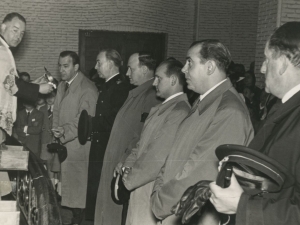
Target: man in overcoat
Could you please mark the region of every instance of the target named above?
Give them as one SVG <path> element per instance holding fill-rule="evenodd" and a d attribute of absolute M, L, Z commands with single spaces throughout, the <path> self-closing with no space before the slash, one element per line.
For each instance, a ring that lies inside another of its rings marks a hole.
<path fill-rule="evenodd" d="M 116 116 L 119 110 L 127 98 L 130 88 L 130 84 L 125 80 L 119 72 L 119 69 L 122 64 L 122 58 L 116 50 L 112 49 L 105 49 L 100 51 L 97 57 L 97 62 L 95 67 L 100 77 L 106 81 L 99 88 L 99 94 L 97 102 L 95 116 L 93 119 L 93 127 L 91 145 L 89 160 L 88 185 L 87 192 L 87 201 L 85 218 L 89 220 L 94 220 L 96 198 L 98 190 L 104 155 L 112 127 Z"/>
<path fill-rule="evenodd" d="M 253 129 L 247 108 L 243 101 L 232 85 L 230 81 L 226 76 L 226 70 L 230 62 L 230 54 L 227 48 L 223 44 L 216 40 L 209 40 L 198 41 L 193 43 L 188 51 L 186 59 L 186 64 L 182 70 L 185 74 L 187 80 L 188 88 L 200 94 L 199 98 L 187 117 L 179 126 L 172 148 L 164 166 L 161 170 L 156 180 L 151 198 L 153 212 L 162 224 L 181 224 L 181 219 L 171 214 L 171 209 L 180 199 L 185 190 L 200 180 L 206 180 L 215 179 L 218 173 L 217 168 L 218 160 L 215 154 L 216 147 L 222 144 L 239 144 L 244 145 L 248 144 L 253 137 Z"/>
<path fill-rule="evenodd" d="M 115 203 L 111 196 L 111 182 L 113 178 L 113 172 L 116 166 L 120 161 L 126 149 L 132 149 L 130 146 L 136 145 L 143 127 L 145 121 L 149 113 L 151 108 L 161 102 L 156 96 L 155 90 L 152 86 L 156 62 L 150 54 L 144 53 L 135 53 L 129 57 L 127 76 L 129 76 L 131 84 L 138 86 L 130 91 L 128 97 L 116 116 L 108 143 L 104 158 L 97 198 L 95 214 L 95 225 L 114 225 L 121 224 L 122 216 L 122 205 Z"/>
<path fill-rule="evenodd" d="M 277 29 L 271 36 L 267 42 L 264 50 L 265 58 L 260 71 L 266 76 L 265 91 L 272 94 L 280 99 L 282 104 L 278 106 L 275 112 L 268 116 L 264 125 L 255 136 L 249 147 L 259 151 L 276 160 L 288 169 L 286 170 L 295 178 L 295 183 L 291 186 L 283 189 L 277 193 L 267 193 L 262 196 L 251 196 L 243 191 L 233 175 L 231 179 L 231 185 L 225 189 L 220 188 L 213 183 L 210 186 L 212 192 L 211 201 L 217 210 L 222 213 L 229 214 L 236 214 L 236 225 L 272 225 L 299 224 L 300 218 L 300 198 L 299 194 L 300 186 L 300 141 L 299 137 L 300 129 L 300 22 L 288 22 Z"/>
<path fill-rule="evenodd" d="M 61 165 L 61 196 L 62 198 L 61 205 L 72 209 L 73 215 L 72 224 L 80 224 L 83 214 L 83 210 L 86 204 L 87 180 L 88 170 L 88 163 L 90 147 L 90 141 L 83 145 L 80 144 L 78 138 L 78 120 L 83 109 L 87 110 L 88 114 L 93 116 L 95 112 L 95 108 L 97 99 L 97 89 L 93 82 L 88 79 L 79 69 L 79 57 L 75 52 L 69 51 L 65 51 L 60 53 L 58 65 L 62 81 L 59 85 L 57 91 L 57 95 L 54 103 L 53 114 L 53 130 L 55 138 L 59 138 L 62 143 L 67 149 L 68 155 L 66 159 Z"/>
<path fill-rule="evenodd" d="M 160 64 L 155 73 L 155 79 L 153 84 L 156 88 L 156 95 L 166 100 L 158 105 L 152 108 L 146 121 L 139 141 L 135 147 L 131 150 L 131 154 L 128 156 L 123 165 L 126 169 L 123 175 L 123 181 L 126 188 L 131 191 L 126 224 L 129 225 L 151 224 L 156 225 L 156 219 L 152 212 L 150 202 L 150 197 L 152 192 L 154 181 L 163 165 L 171 147 L 171 144 L 174 140 L 177 129 L 182 120 L 186 117 L 190 110 L 190 105 L 186 96 L 183 92 L 185 81 L 184 75 L 181 71 L 183 64 L 176 60 L 166 60 Z"/>

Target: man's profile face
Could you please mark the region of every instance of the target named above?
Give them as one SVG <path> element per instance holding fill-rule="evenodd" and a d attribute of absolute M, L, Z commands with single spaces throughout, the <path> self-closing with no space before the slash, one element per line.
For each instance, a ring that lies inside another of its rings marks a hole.
<path fill-rule="evenodd" d="M 106 53 L 104 52 L 100 52 L 98 55 L 96 60 L 97 62 L 95 66 L 95 70 L 96 69 L 98 74 L 100 78 L 105 79 L 105 80 L 109 78 L 110 74 L 110 67 L 109 62 L 106 57 Z"/>
<path fill-rule="evenodd" d="M 192 90 L 198 93 L 203 94 L 205 93 L 205 84 L 204 82 L 206 70 L 205 72 L 205 64 L 202 64 L 200 59 L 199 56 L 199 52 L 201 48 L 201 45 L 196 45 L 188 50 L 187 56 L 186 58 L 186 62 L 183 68 L 182 67 L 182 71 L 185 75 L 186 81 L 187 81 L 188 89 Z"/>
<path fill-rule="evenodd" d="M 129 77 L 131 85 L 132 84 L 138 86 L 142 84 L 142 67 L 140 67 L 139 63 L 138 54 L 136 53 L 132 55 L 131 55 L 128 61 L 128 69 L 126 75 Z"/>
<path fill-rule="evenodd" d="M 73 66 L 73 61 L 71 57 L 69 56 L 65 56 L 67 57 L 61 57 L 60 56 L 58 65 L 59 67 L 59 71 L 61 75 L 61 79 L 65 81 L 69 81 L 76 75 L 78 68 L 78 64 L 74 65 Z"/>
<path fill-rule="evenodd" d="M 7 43 L 10 47 L 15 47 L 19 45 L 25 33 L 25 29 L 26 27 L 25 23 L 16 17 L 15 16 L 12 20 L 5 23 L 1 25 L 1 31 L 2 35 Z"/>
<path fill-rule="evenodd" d="M 279 71 L 278 59 L 275 58 L 275 54 L 274 50 L 268 48 L 268 44 L 267 42 L 264 53 L 265 55 L 265 59 L 261 67 L 261 74 L 262 72 L 265 76 L 265 90 L 267 93 L 271 93 L 275 95 L 276 96 L 277 91 L 275 91 L 279 88 L 280 82 L 280 77 L 278 73 Z"/>
<path fill-rule="evenodd" d="M 153 83 L 153 87 L 154 85 L 156 89 L 156 94 L 157 96 L 162 98 L 165 99 L 171 96 L 169 94 L 171 86 L 171 77 L 169 77 L 166 75 L 166 71 L 167 69 L 165 64 L 163 64 L 156 69 L 155 78 Z"/>

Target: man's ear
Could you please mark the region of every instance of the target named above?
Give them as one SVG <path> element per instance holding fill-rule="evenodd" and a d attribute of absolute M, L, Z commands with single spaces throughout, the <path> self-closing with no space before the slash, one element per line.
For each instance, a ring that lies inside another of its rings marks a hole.
<path fill-rule="evenodd" d="M 0 33 L 3 34 L 6 29 L 6 27 L 7 27 L 5 23 L 2 23 L 1 25 L 1 29 Z"/>
<path fill-rule="evenodd" d="M 174 86 L 177 82 L 178 78 L 174 75 L 171 75 L 170 80 L 171 78 L 171 86 Z"/>
<path fill-rule="evenodd" d="M 79 64 L 75 64 L 75 66 L 74 66 L 76 73 L 79 69 Z"/>
<path fill-rule="evenodd" d="M 206 64 L 207 68 L 207 73 L 208 75 L 212 75 L 214 72 L 216 68 L 216 62 L 212 60 L 210 60 L 206 62 L 207 66 Z"/>
<path fill-rule="evenodd" d="M 278 59 L 280 63 L 279 66 L 280 64 L 279 69 L 279 74 L 282 75 L 284 74 L 287 69 L 289 62 L 286 56 L 285 55 L 281 55 Z"/>
<path fill-rule="evenodd" d="M 143 67 L 141 67 L 143 75 L 146 75 L 148 71 L 149 70 L 147 66 L 143 65 L 141 66 Z"/>

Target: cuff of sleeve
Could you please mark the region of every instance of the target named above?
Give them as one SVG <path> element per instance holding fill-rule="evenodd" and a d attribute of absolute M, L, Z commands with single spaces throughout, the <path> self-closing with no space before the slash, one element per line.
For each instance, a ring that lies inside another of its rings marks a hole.
<path fill-rule="evenodd" d="M 253 197 L 249 195 L 244 192 L 241 196 L 238 206 L 237 212 L 236 215 L 236 225 L 247 225 L 251 224 L 262 225 L 264 224 L 263 214 L 262 205 L 262 197 Z"/>
<path fill-rule="evenodd" d="M 24 128 L 23 132 L 26 134 L 27 134 L 28 126 L 24 126 Z"/>

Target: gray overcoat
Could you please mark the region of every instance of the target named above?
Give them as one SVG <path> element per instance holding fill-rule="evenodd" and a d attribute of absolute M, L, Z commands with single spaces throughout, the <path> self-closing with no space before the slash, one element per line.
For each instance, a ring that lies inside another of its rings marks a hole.
<path fill-rule="evenodd" d="M 135 146 L 140 136 L 147 115 L 152 107 L 162 102 L 156 98 L 156 93 L 152 85 L 154 79 L 152 79 L 130 91 L 128 97 L 116 116 L 104 157 L 102 170 L 97 197 L 95 215 L 95 225 L 112 225 L 121 224 L 122 209 L 122 205 L 117 205 L 113 200 L 111 196 L 111 183 L 113 176 L 113 171 L 116 166 L 121 160 L 122 156 L 125 154 L 126 149 L 131 149 L 131 146 Z"/>
<path fill-rule="evenodd" d="M 59 84 L 53 110 L 53 128 L 60 126 L 64 128 L 65 132 L 64 137 L 60 138 L 60 139 L 67 149 L 68 155 L 66 159 L 61 165 L 61 186 L 62 200 L 61 205 L 73 208 L 85 208 L 86 200 L 87 179 L 90 142 L 88 142 L 84 145 L 80 144 L 77 137 L 78 129 L 78 122 L 80 114 L 83 109 L 87 110 L 88 114 L 94 116 L 96 103 L 98 94 L 96 86 L 79 71 L 79 73 L 65 93 L 65 81 Z"/>

